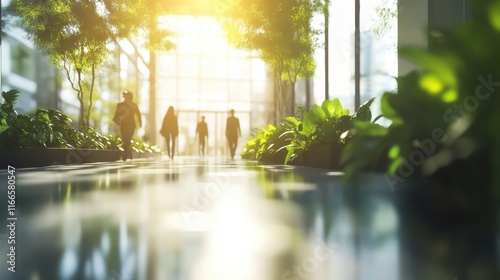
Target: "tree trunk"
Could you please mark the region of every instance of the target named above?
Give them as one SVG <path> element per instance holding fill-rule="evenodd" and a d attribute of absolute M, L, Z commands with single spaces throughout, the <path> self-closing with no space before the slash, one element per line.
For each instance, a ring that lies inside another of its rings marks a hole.
<path fill-rule="evenodd" d="M 85 135 L 87 132 L 87 125 L 85 121 L 85 105 L 83 97 L 84 94 L 83 91 L 82 81 L 81 70 L 77 70 L 77 74 L 78 92 L 78 97 L 80 104 L 79 124 L 80 128 Z"/>
<path fill-rule="evenodd" d="M 281 74 L 277 71 L 275 73 L 275 86 L 276 84 L 275 93 L 275 124 L 277 124 L 281 121 L 282 115 L 282 104 L 283 88 L 282 79 L 280 78 Z"/>
<path fill-rule="evenodd" d="M 355 111 L 359 108 L 361 104 L 360 91 L 360 53 L 361 49 L 360 42 L 360 0 L 355 0 L 355 56 Z"/>
<path fill-rule="evenodd" d="M 325 100 L 329 100 L 329 12 L 330 0 L 325 0 L 325 3 L 323 9 L 325 21 L 325 35 L 324 33 L 325 39 Z"/>
<path fill-rule="evenodd" d="M 90 123 L 90 117 L 93 104 L 93 93 L 95 81 L 95 65 L 92 65 L 91 74 L 91 85 L 89 91 L 89 105 L 87 109 L 86 119 L 85 121 L 88 126 Z"/>
<path fill-rule="evenodd" d="M 150 81 L 149 111 L 147 120 L 148 126 L 147 133 L 148 137 L 147 137 L 150 142 L 156 143 L 156 136 L 157 132 L 156 125 L 156 71 L 156 56 L 154 51 L 150 51 L 149 71 Z"/>
<path fill-rule="evenodd" d="M 307 78 L 306 81 L 306 102 L 305 106 L 308 111 L 311 105 L 311 83 L 310 78 Z"/>

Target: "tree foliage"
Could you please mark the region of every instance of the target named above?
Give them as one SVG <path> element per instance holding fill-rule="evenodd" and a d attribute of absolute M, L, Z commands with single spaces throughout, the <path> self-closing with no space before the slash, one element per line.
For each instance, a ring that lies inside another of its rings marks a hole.
<path fill-rule="evenodd" d="M 261 0 L 219 0 L 220 13 L 229 41 L 237 47 L 251 51 L 264 60 L 275 74 L 277 85 L 276 92 L 277 110 L 282 110 L 277 114 L 282 117 L 289 113 L 293 113 L 294 105 L 294 85 L 298 78 L 307 78 L 312 77 L 316 66 L 313 57 L 314 50 L 318 47 L 316 39 L 320 32 L 312 27 L 311 23 L 314 15 L 321 11 L 322 6 L 319 0 L 279 0 L 275 1 Z M 285 87 L 288 82 L 292 87 L 291 100 L 287 100 Z M 291 103 L 290 108 L 286 105 Z"/>
<path fill-rule="evenodd" d="M 80 109 L 79 122 L 84 132 L 87 128 L 92 106 L 92 98 L 96 76 L 96 71 L 104 66 L 106 58 L 110 52 L 110 44 L 115 43 L 124 38 L 129 38 L 137 34 L 142 30 L 145 35 L 147 48 L 166 49 L 173 47 L 168 38 L 172 33 L 159 27 L 158 18 L 162 13 L 160 2 L 151 0 L 45 0 L 35 1 L 17 0 L 16 9 L 21 19 L 22 24 L 27 32 L 28 36 L 41 51 L 48 55 L 54 64 L 61 67 L 77 96 L 80 102 Z"/>

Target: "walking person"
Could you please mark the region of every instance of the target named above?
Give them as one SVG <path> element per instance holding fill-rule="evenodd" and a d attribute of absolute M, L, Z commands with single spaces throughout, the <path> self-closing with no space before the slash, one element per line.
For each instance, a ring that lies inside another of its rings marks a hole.
<path fill-rule="evenodd" d="M 205 156 L 205 151 L 206 139 L 208 142 L 208 129 L 207 124 L 205 121 L 205 116 L 202 116 L 201 121 L 197 123 L 196 134 L 199 138 L 199 144 L 198 149 L 199 155 Z"/>
<path fill-rule="evenodd" d="M 235 112 L 232 108 L 230 111 L 230 115 L 227 119 L 226 128 L 226 137 L 228 141 L 228 144 L 230 149 L 231 159 L 234 159 L 236 149 L 238 142 L 238 138 L 241 137 L 241 131 L 240 126 L 239 119 L 233 116 Z"/>
<path fill-rule="evenodd" d="M 137 104 L 133 102 L 133 93 L 129 91 L 123 91 L 122 94 L 124 101 L 117 104 L 117 106 L 114 117 L 113 116 L 113 121 L 120 126 L 120 131 L 123 143 L 124 150 L 122 154 L 123 161 L 126 161 L 127 158 L 132 160 L 131 141 L 135 133 L 136 125 L 137 120 L 139 127 L 142 127 L 141 113 L 140 112 Z"/>
<path fill-rule="evenodd" d="M 167 152 L 170 159 L 174 159 L 175 149 L 175 143 L 179 132 L 178 127 L 178 121 L 174 111 L 174 107 L 170 106 L 168 109 L 166 114 L 163 120 L 162 126 L 160 132 L 163 137 L 165 137 L 167 145 Z"/>

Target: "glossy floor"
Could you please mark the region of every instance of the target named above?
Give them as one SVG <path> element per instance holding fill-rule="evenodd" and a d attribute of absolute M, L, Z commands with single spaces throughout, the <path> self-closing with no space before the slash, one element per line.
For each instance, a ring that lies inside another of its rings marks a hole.
<path fill-rule="evenodd" d="M 8 270 L 12 263 L 0 261 L 0 279 L 52 280 L 59 279 L 197 279 L 237 280 L 296 279 L 410 279 L 401 265 L 401 243 L 400 218 L 394 202 L 394 194 L 382 175 L 366 175 L 356 186 L 343 184 L 339 173 L 318 169 L 285 166 L 261 165 L 251 162 L 218 158 L 179 157 L 174 160 L 162 159 L 52 167 L 16 170 L 15 215 L 8 216 L 6 183 L 8 173 L 4 170 L 0 171 L 0 181 L 2 185 L 0 218 L 7 226 L 15 216 L 15 231 L 2 225 L 0 250 L 4 260 L 10 251 L 9 236 L 15 234 L 15 273 Z M 452 271 L 445 271 L 440 274 L 453 279 Z"/>

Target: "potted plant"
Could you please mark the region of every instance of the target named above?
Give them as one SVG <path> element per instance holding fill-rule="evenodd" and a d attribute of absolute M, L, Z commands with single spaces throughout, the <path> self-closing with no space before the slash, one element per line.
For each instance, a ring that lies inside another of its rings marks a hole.
<path fill-rule="evenodd" d="M 86 134 L 76 130 L 71 125 L 71 118 L 56 110 L 39 109 L 31 115 L 19 115 L 13 108 L 19 94 L 17 90 L 2 92 L 4 102 L 0 104 L 0 149 L 3 155 L 1 164 L 5 169 L 9 164 L 16 167 L 29 167 L 64 164 L 76 164 L 103 161 L 114 161 L 120 158 L 122 147 L 122 141 L 120 137 L 103 135 L 89 127 Z M 139 157 L 145 153 L 154 154 L 160 154 L 160 150 L 156 147 L 134 139 L 132 146 L 137 153 L 135 157 Z"/>
<path fill-rule="evenodd" d="M 351 129 L 352 137 L 342 157 L 347 176 L 352 179 L 366 169 L 375 166 L 382 156 L 389 159 L 383 173 L 389 188 L 393 189 L 400 219 L 403 270 L 414 279 L 447 278 L 479 278 L 475 273 L 480 270 L 483 279 L 496 279 L 500 273 L 496 262 L 498 258 L 497 244 L 500 167 L 500 135 L 498 125 L 500 121 L 500 96 L 498 92 L 500 85 L 500 54 L 497 47 L 500 43 L 499 7 L 497 1 L 474 1 L 475 17 L 448 32 L 437 30 L 431 32 L 431 50 L 411 48 L 401 49 L 401 53 L 422 68 L 399 78 L 397 92 L 385 92 L 381 99 L 382 113 L 393 123 L 387 128 L 371 123 L 357 124 Z M 442 268 L 439 274 L 431 274 L 433 266 Z"/>
<path fill-rule="evenodd" d="M 340 157 L 346 144 L 350 138 L 347 133 L 354 122 L 364 122 L 371 121 L 372 117 L 370 107 L 374 99 L 373 98 L 364 103 L 353 115 L 349 115 L 349 110 L 343 108 L 339 100 L 336 98 L 332 100 L 326 100 L 320 105 L 313 105 L 310 110 L 303 111 L 302 119 L 294 117 L 290 117 L 285 120 L 293 124 L 293 129 L 286 133 L 293 135 L 291 143 L 285 147 L 288 152 L 285 161 L 287 163 L 303 154 L 304 162 L 304 166 L 333 169 L 340 169 Z"/>
<path fill-rule="evenodd" d="M 297 108 L 297 116 L 288 116 L 277 126 L 269 125 L 265 128 L 260 128 L 252 138 L 248 140 L 241 154 L 244 159 L 251 159 L 266 163 L 299 165 L 303 166 L 336 169 L 340 169 L 340 156 L 351 135 L 347 133 L 354 123 L 371 121 L 372 117 L 370 106 L 374 100 L 371 99 L 362 105 L 353 115 L 349 115 L 349 110 L 343 108 L 339 100 L 336 98 L 332 100 L 325 100 L 321 105 L 313 105 L 308 111 L 304 108 Z"/>

